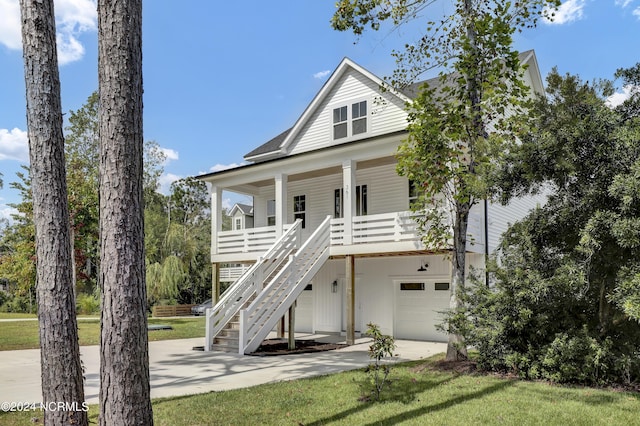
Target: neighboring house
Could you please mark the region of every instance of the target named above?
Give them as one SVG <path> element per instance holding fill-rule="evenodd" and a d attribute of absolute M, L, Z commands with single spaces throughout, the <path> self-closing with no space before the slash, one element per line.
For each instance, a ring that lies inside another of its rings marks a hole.
<path fill-rule="evenodd" d="M 201 176 L 209 184 L 212 200 L 212 264 L 219 277 L 221 264 L 249 263 L 254 265 L 224 295 L 208 316 L 205 348 L 251 353 L 284 315 L 295 314 L 295 331 L 345 333 L 348 343 L 371 322 L 378 324 L 382 332 L 400 339 L 445 341 L 447 337 L 435 329 L 441 314 L 449 305 L 451 264 L 446 255 L 423 246 L 409 208 L 413 196 L 408 179 L 395 173 L 397 147 L 406 136 L 407 118 L 405 107 L 416 87 L 409 88 L 405 93 L 380 89 L 382 80 L 346 57 L 291 128 L 247 154 L 244 159 L 252 164 Z M 507 224 L 524 216 L 537 200 L 520 200 L 507 207 L 481 203 L 473 208 L 469 225 L 467 265 L 483 269 L 485 253 L 493 251 Z M 253 196 L 253 227 L 221 232 L 222 190 Z M 544 91 L 534 52 L 521 53 L 522 63 L 527 64 L 526 81 L 538 94 Z"/>
<path fill-rule="evenodd" d="M 253 206 L 248 205 L 244 204 L 236 203 L 232 208 L 229 213 L 232 223 L 232 231 L 240 230 L 248 228 L 253 228 Z"/>

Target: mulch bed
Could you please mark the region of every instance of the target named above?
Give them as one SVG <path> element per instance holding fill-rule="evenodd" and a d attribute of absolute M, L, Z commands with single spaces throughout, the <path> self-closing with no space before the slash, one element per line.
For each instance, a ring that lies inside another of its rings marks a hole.
<path fill-rule="evenodd" d="M 270 339 L 264 340 L 258 349 L 249 355 L 258 356 L 271 356 L 309 353 L 333 350 L 348 346 L 345 344 L 327 343 L 310 340 L 296 340 L 295 343 L 296 348 L 291 351 L 288 347 L 288 339 Z"/>

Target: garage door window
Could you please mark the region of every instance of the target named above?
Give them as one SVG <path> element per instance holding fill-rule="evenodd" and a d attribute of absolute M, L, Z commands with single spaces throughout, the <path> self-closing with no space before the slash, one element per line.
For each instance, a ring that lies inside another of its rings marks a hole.
<path fill-rule="evenodd" d="M 449 283 L 447 282 L 443 282 L 439 283 L 435 283 L 434 289 L 437 291 L 448 291 L 449 289 Z"/>
<path fill-rule="evenodd" d="M 425 289 L 425 283 L 421 282 L 415 282 L 413 283 L 401 283 L 400 286 L 400 290 L 403 291 L 424 291 Z"/>

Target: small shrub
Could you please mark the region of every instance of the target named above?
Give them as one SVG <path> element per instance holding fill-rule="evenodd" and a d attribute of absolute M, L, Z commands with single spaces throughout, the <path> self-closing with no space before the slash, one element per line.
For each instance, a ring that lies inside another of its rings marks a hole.
<path fill-rule="evenodd" d="M 78 294 L 76 301 L 76 307 L 78 314 L 86 315 L 90 315 L 98 312 L 100 307 L 100 303 L 96 296 L 91 294 Z"/>
<path fill-rule="evenodd" d="M 380 394 L 388 380 L 391 369 L 390 364 L 382 364 L 383 358 L 393 356 L 393 352 L 396 347 L 393 337 L 382 334 L 379 328 L 376 324 L 368 323 L 367 334 L 373 338 L 373 342 L 369 347 L 369 356 L 374 362 L 369 365 L 365 371 L 370 377 L 374 386 L 373 393 L 376 400 L 380 400 Z"/>

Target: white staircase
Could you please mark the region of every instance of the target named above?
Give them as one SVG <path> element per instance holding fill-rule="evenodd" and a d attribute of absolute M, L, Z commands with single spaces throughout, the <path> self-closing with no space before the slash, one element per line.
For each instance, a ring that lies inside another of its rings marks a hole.
<path fill-rule="evenodd" d="M 205 351 L 218 350 L 243 354 L 255 351 L 315 275 L 329 257 L 330 227 L 329 215 L 300 248 L 300 240 L 301 223 L 299 220 L 237 281 L 224 294 L 220 301 L 211 309 L 207 311 Z"/>

